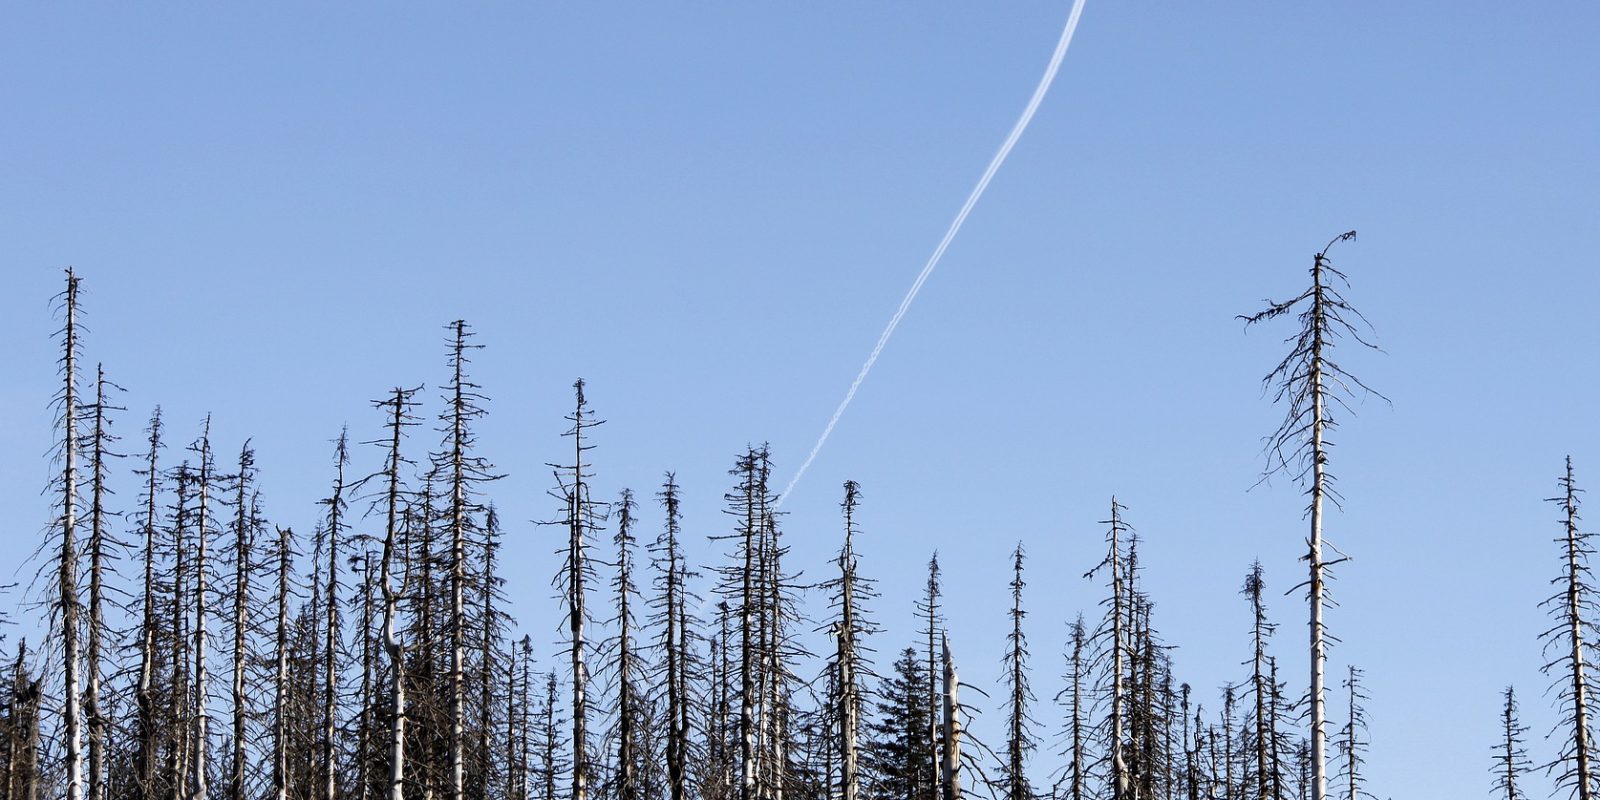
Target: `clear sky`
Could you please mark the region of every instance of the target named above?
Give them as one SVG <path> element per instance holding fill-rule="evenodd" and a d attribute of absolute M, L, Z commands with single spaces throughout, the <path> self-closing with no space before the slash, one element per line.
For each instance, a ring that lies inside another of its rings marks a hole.
<path fill-rule="evenodd" d="M 491 398 L 480 450 L 509 475 L 492 490 L 511 534 L 506 571 L 517 617 L 548 660 L 559 632 L 548 579 L 555 571 L 550 472 L 577 376 L 607 424 L 597 436 L 598 489 L 653 493 L 664 469 L 677 469 L 693 534 L 727 532 L 719 507 L 734 457 L 749 442 L 771 441 L 782 481 L 804 456 L 895 306 L 1027 99 L 1066 18 L 1069 2 L 21 5 L 0 10 L 0 332 L 7 378 L 0 385 L 0 503 L 8 510 L 0 572 L 17 572 L 45 522 L 55 325 L 49 301 L 70 263 L 86 281 L 87 355 L 127 388 L 119 427 L 131 451 L 152 405 L 163 404 L 174 446 L 193 436 L 208 411 L 223 452 L 254 436 L 270 516 L 308 530 L 331 477 L 329 442 L 345 423 L 363 440 L 381 425 L 368 403 L 393 386 L 444 382 L 444 322 L 463 316 L 482 334 L 475 375 Z M 1238 589 L 1252 558 L 1265 562 L 1285 677 L 1303 687 L 1303 600 L 1280 595 L 1301 578 L 1302 497 L 1284 480 L 1254 489 L 1263 437 L 1280 419 L 1258 382 L 1283 353 L 1283 325 L 1245 332 L 1234 316 L 1300 291 L 1313 253 L 1342 230 L 1361 234 L 1333 251 L 1386 353 L 1343 352 L 1344 364 L 1394 401 L 1361 403 L 1339 433 L 1332 464 L 1346 501 L 1327 536 L 1354 560 L 1338 568 L 1332 670 L 1353 661 L 1369 673 L 1372 789 L 1381 797 L 1485 796 L 1500 689 L 1515 682 L 1524 698 L 1536 761 L 1552 754 L 1536 607 L 1557 570 L 1555 480 L 1569 452 L 1585 485 L 1600 485 L 1594 367 L 1600 160 L 1600 11 L 1588 3 L 1116 3 L 1091 0 L 1054 90 L 786 509 L 794 563 L 820 579 L 838 539 L 840 482 L 862 482 L 863 570 L 880 580 L 881 663 L 910 640 L 911 602 L 932 549 L 944 556 L 953 645 L 967 678 L 987 687 L 999 676 L 1009 548 L 1022 539 L 1031 553 L 1028 621 L 1040 697 L 1053 695 L 1066 623 L 1101 595 L 1079 576 L 1096 562 L 1112 493 L 1144 536 L 1148 586 L 1182 678 L 1214 707 L 1217 686 L 1246 677 L 1248 613 Z"/>

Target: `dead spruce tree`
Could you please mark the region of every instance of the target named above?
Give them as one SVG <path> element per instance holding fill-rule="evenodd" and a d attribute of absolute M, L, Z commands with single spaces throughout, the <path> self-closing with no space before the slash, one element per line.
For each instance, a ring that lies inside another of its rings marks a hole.
<path fill-rule="evenodd" d="M 725 495 L 729 508 L 725 511 L 737 519 L 735 534 L 721 539 L 732 539 L 736 546 L 731 560 L 738 566 L 725 567 L 721 572 L 723 580 L 719 590 L 727 599 L 727 605 L 737 619 L 739 668 L 737 733 L 738 745 L 738 800 L 757 800 L 757 746 L 756 715 L 758 654 L 757 617 L 761 604 L 759 598 L 758 568 L 761 560 L 761 535 L 765 502 L 765 489 L 760 479 L 762 452 L 749 447 L 730 472 L 739 480 L 735 490 Z M 723 649 L 729 646 L 726 622 L 729 614 L 723 613 L 724 627 L 720 638 Z"/>
<path fill-rule="evenodd" d="M 326 508 L 326 516 L 318 528 L 316 569 L 320 587 L 319 599 L 322 613 L 317 621 L 321 635 L 317 672 L 321 680 L 319 715 L 320 730 L 317 742 L 319 777 L 318 794 L 322 800 L 337 800 L 339 792 L 339 768 L 338 747 L 340 684 L 343 662 L 344 639 L 340 600 L 342 567 L 341 548 L 345 545 L 344 534 L 349 525 L 344 515 L 347 509 L 345 469 L 349 462 L 347 431 L 342 430 L 335 442 L 334 462 L 335 476 L 329 496 L 318 502 Z"/>
<path fill-rule="evenodd" d="M 612 622 L 618 634 L 605 647 L 612 655 L 610 666 L 614 688 L 616 720 L 613 735 L 617 746 L 612 778 L 613 786 L 609 795 L 616 800 L 639 800 L 642 776 L 640 766 L 640 724 L 644 718 L 645 703 L 640 679 L 645 668 L 638 647 L 635 613 L 638 591 L 633 578 L 636 540 L 633 530 L 636 520 L 637 503 L 631 490 L 624 489 L 613 508 L 617 514 L 617 527 L 612 541 L 617 550 L 616 572 L 612 582 L 617 612 Z"/>
<path fill-rule="evenodd" d="M 1079 614 L 1069 629 L 1066 657 L 1067 671 L 1063 678 L 1065 686 L 1056 696 L 1056 702 L 1066 706 L 1062 754 L 1065 758 L 1062 776 L 1053 795 L 1062 797 L 1066 800 L 1086 800 L 1089 757 L 1087 749 L 1089 736 L 1086 700 L 1086 681 L 1092 679 L 1089 673 L 1089 639 L 1082 615 Z"/>
<path fill-rule="evenodd" d="M 43 684 L 41 679 L 34 677 L 28 663 L 27 639 L 21 639 L 18 644 L 7 705 L 5 723 L 5 774 L 4 789 L 7 800 L 39 800 L 41 779 L 40 770 L 42 745 L 40 707 L 43 694 Z"/>
<path fill-rule="evenodd" d="M 162 427 L 161 411 L 158 406 L 152 414 L 147 431 L 148 448 L 143 469 L 136 473 L 145 479 L 143 509 L 139 523 L 139 538 L 142 557 L 142 590 L 137 631 L 138 667 L 135 690 L 136 707 L 133 800 L 149 800 L 159 794 L 155 785 L 162 727 L 155 684 L 162 651 L 158 645 L 157 566 L 159 503 L 162 479 L 159 463 Z"/>
<path fill-rule="evenodd" d="M 397 551 L 403 544 L 400 539 L 407 499 L 403 489 L 402 469 L 412 464 L 403 457 L 402 445 L 407 429 L 419 423 L 413 412 L 417 404 L 413 397 L 421 388 L 405 389 L 396 386 L 387 398 L 372 402 L 385 416 L 386 438 L 372 443 L 385 449 L 384 470 L 379 474 L 382 480 L 381 496 L 374 501 L 375 506 L 380 505 L 384 516 L 384 533 L 379 564 L 379 588 L 382 594 L 382 643 L 387 656 L 389 684 L 388 731 L 386 786 L 387 800 L 405 800 L 407 695 L 406 649 L 399 629 L 399 599 L 408 593 L 409 570 L 401 570 L 401 583 L 398 588 L 394 585 Z"/>
<path fill-rule="evenodd" d="M 263 524 L 254 485 L 255 476 L 254 451 L 247 440 L 240 450 L 234 488 L 231 557 L 233 572 L 231 675 L 232 732 L 231 736 L 228 790 L 229 800 L 245 800 L 248 771 L 249 735 L 246 728 L 254 712 L 254 703 L 247 684 L 247 675 L 252 657 L 251 641 L 259 626 L 255 610 L 257 574 L 261 566 L 256 561 L 256 538 L 262 531 Z"/>
<path fill-rule="evenodd" d="M 475 591 L 477 595 L 469 625 L 477 634 L 472 662 L 473 676 L 477 685 L 477 692 L 474 725 L 476 735 L 470 764 L 469 785 L 473 800 L 481 800 L 486 797 L 498 768 L 495 762 L 500 750 L 490 746 L 500 705 L 494 696 L 496 678 L 502 674 L 499 664 L 508 616 L 501 608 L 506 604 L 501 582 L 496 573 L 496 560 L 499 552 L 501 532 L 497 511 L 492 504 L 486 507 L 478 551 Z"/>
<path fill-rule="evenodd" d="M 1252 652 L 1247 663 L 1251 668 L 1246 690 L 1249 707 L 1246 720 L 1245 745 L 1251 757 L 1246 773 L 1253 797 L 1259 800 L 1277 800 L 1282 797 L 1282 777 L 1279 773 L 1278 706 L 1275 687 L 1270 674 L 1271 664 L 1267 648 L 1268 640 L 1277 627 L 1267 619 L 1263 596 L 1265 587 L 1262 565 L 1257 560 L 1246 575 L 1241 593 L 1248 599 L 1252 616 L 1251 629 Z"/>
<path fill-rule="evenodd" d="M 1365 779 L 1361 772 L 1365 762 L 1367 724 L 1364 705 L 1369 699 L 1360 683 L 1363 671 L 1354 666 L 1349 666 L 1346 679 L 1343 683 L 1347 693 L 1348 705 L 1348 715 L 1345 724 L 1340 728 L 1337 745 L 1342 764 L 1341 775 L 1346 800 L 1358 800 L 1363 797 L 1375 800 L 1375 796 L 1365 789 Z"/>
<path fill-rule="evenodd" d="M 1026 585 L 1023 576 L 1025 553 L 1020 541 L 1012 553 L 1013 578 L 1010 584 L 1011 606 L 1008 612 L 1011 629 L 1007 636 L 1007 647 L 1002 662 L 1006 672 L 1007 745 L 1005 762 L 1002 771 L 1004 781 L 1003 794 L 1006 800 L 1033 800 L 1033 790 L 1025 771 L 1026 764 L 1038 742 L 1031 729 L 1035 724 L 1029 709 L 1034 699 L 1027 671 L 1028 647 L 1022 624 L 1027 612 L 1022 607 L 1023 590 Z"/>
<path fill-rule="evenodd" d="M 1578 800 L 1592 800 L 1595 794 L 1592 725 L 1589 703 L 1595 689 L 1588 662 L 1588 653 L 1595 646 L 1593 620 L 1596 609 L 1592 572 L 1588 561 L 1593 553 L 1592 535 L 1579 529 L 1579 489 L 1576 484 L 1571 457 L 1567 456 L 1564 475 L 1557 481 L 1562 493 L 1548 500 L 1562 509 L 1562 534 L 1555 540 L 1562 548 L 1562 575 L 1554 581 L 1559 590 L 1540 605 L 1549 610 L 1556 623 L 1541 636 L 1546 651 L 1556 653 L 1543 668 L 1546 675 L 1552 675 L 1557 702 L 1563 713 L 1563 719 L 1552 735 L 1562 743 L 1552 768 L 1557 770 L 1557 786 L 1570 790 Z"/>
<path fill-rule="evenodd" d="M 928 718 L 927 722 L 926 751 L 923 756 L 927 764 L 931 780 L 917 795 L 918 800 L 938 800 L 941 757 L 938 732 L 941 726 L 940 708 L 938 635 L 942 629 L 940 568 L 937 551 L 930 556 L 923 598 L 915 606 L 922 623 L 925 649 L 926 677 L 925 698 Z"/>
<path fill-rule="evenodd" d="M 780 800 L 791 781 L 790 759 L 795 741 L 795 710 L 792 703 L 795 678 L 791 663 L 802 654 L 791 635 L 799 619 L 794 594 L 797 587 L 793 577 L 785 573 L 782 562 L 788 548 L 783 544 L 773 508 L 775 498 L 770 489 L 771 462 L 768 447 L 749 447 L 730 472 L 739 482 L 725 497 L 728 514 L 736 520 L 734 534 L 712 537 L 716 541 L 733 541 L 728 564 L 719 569 L 718 591 L 728 604 L 728 623 L 738 627 L 727 636 L 737 638 L 738 676 L 737 759 L 739 800 Z M 722 647 L 734 648 L 733 642 L 723 639 Z"/>
<path fill-rule="evenodd" d="M 1133 606 L 1126 580 L 1129 573 L 1122 546 L 1128 529 L 1120 517 L 1124 507 L 1112 497 L 1110 518 L 1101 522 L 1109 527 L 1106 538 L 1108 548 L 1105 558 L 1083 577 L 1092 579 L 1097 573 L 1105 572 L 1109 583 L 1110 595 L 1104 602 L 1105 615 L 1092 638 L 1100 649 L 1101 668 L 1107 674 L 1104 687 L 1107 716 L 1102 726 L 1105 743 L 1103 756 L 1112 800 L 1137 800 L 1137 788 L 1128 751 L 1130 632 Z"/>
<path fill-rule="evenodd" d="M 120 456 L 110 449 L 118 437 L 112 434 L 110 412 L 125 410 L 110 403 L 106 390 L 122 388 L 106 380 L 103 366 L 97 366 L 95 402 L 87 409 L 93 414 L 92 429 L 86 445 L 90 459 L 90 490 L 88 559 L 89 563 L 89 588 L 85 666 L 87 689 L 84 699 L 84 712 L 88 725 L 88 800 L 104 800 L 106 794 L 108 718 L 102 703 L 103 651 L 107 634 L 106 611 L 109 572 L 114 569 L 113 548 L 120 548 L 123 544 L 113 538 L 109 530 L 108 488 L 109 460 Z"/>
<path fill-rule="evenodd" d="M 450 378 L 444 389 L 446 408 L 439 416 L 442 439 L 441 450 L 432 457 L 432 468 L 446 484 L 447 504 L 443 510 L 449 548 L 445 565 L 449 589 L 449 605 L 446 621 L 449 652 L 448 673 L 448 736 L 449 790 L 451 800 L 466 800 L 466 675 L 468 610 L 467 605 L 470 547 L 481 547 L 481 522 L 477 517 L 485 512 L 480 486 L 499 477 L 487 460 L 473 453 L 476 441 L 471 425 L 486 414 L 481 404 L 486 401 L 480 386 L 467 378 L 470 352 L 483 346 L 471 343 L 472 333 L 465 320 L 457 320 L 448 325 Z M 579 792 L 571 800 L 585 800 Z"/>
<path fill-rule="evenodd" d="M 290 613 L 290 602 L 295 593 L 292 566 L 297 554 L 295 536 L 291 528 L 279 527 L 270 557 L 276 568 L 274 595 L 275 604 L 272 724 L 272 783 L 274 800 L 287 800 L 291 790 L 291 773 L 290 754 L 297 746 L 291 738 L 291 723 L 293 691 L 290 681 L 291 640 L 294 634 Z"/>
<path fill-rule="evenodd" d="M 1298 311 L 1299 331 L 1287 339 L 1291 350 L 1263 379 L 1264 386 L 1274 389 L 1274 400 L 1288 406 L 1282 424 L 1267 437 L 1268 475 L 1285 471 L 1306 487 L 1310 528 L 1306 543 L 1310 681 L 1307 707 L 1311 741 L 1311 800 L 1326 800 L 1327 780 L 1325 673 L 1328 637 L 1325 616 L 1327 569 L 1345 559 L 1324 559 L 1323 521 L 1325 500 L 1338 501 L 1328 469 L 1329 436 L 1336 427 L 1333 405 L 1349 412 L 1347 400 L 1358 390 L 1379 396 L 1332 358 L 1337 342 L 1346 338 L 1375 349 L 1362 335 L 1356 324 L 1366 325 L 1365 318 L 1345 300 L 1338 286 L 1349 284 L 1344 274 L 1334 267 L 1326 254 L 1335 243 L 1356 238 L 1353 230 L 1335 238 L 1312 258 L 1311 286 L 1289 301 L 1269 302 L 1266 308 L 1252 315 L 1238 317 L 1249 326 Z"/>
<path fill-rule="evenodd" d="M 571 693 L 571 788 L 569 800 L 587 800 L 593 771 L 590 755 L 588 724 L 589 700 L 588 646 L 586 628 L 590 620 L 587 602 L 588 587 L 596 580 L 589 554 L 595 533 L 600 529 L 603 511 L 591 498 L 589 481 L 593 477 L 586 456 L 595 446 L 588 441 L 589 430 L 602 424 L 589 409 L 584 390 L 584 380 L 574 382 L 575 408 L 566 418 L 572 425 L 563 435 L 572 439 L 573 461 L 570 465 L 548 464 L 557 473 L 558 489 L 555 495 L 564 504 L 564 517 L 561 521 L 567 532 L 566 545 L 559 551 L 565 561 L 554 581 L 566 603 L 566 620 L 569 636 L 566 649 L 570 665 Z"/>
<path fill-rule="evenodd" d="M 836 645 L 828 667 L 829 688 L 827 719 L 831 720 L 833 729 L 831 737 L 838 778 L 837 793 L 828 792 L 828 796 L 846 800 L 858 800 L 861 792 L 860 743 L 866 694 L 865 682 L 870 670 L 866 662 L 866 647 L 862 639 L 876 630 L 862 609 L 862 600 L 873 595 L 870 580 L 861 578 L 854 540 L 859 529 L 855 517 L 860 502 L 860 487 L 855 481 L 845 481 L 841 507 L 844 519 L 844 539 L 836 560 L 839 571 L 838 576 L 823 583 L 822 588 L 831 591 L 835 616 L 828 626 Z"/>
<path fill-rule="evenodd" d="M 199 469 L 192 477 L 197 491 L 194 526 L 196 546 L 194 551 L 192 612 L 193 616 L 193 678 L 195 687 L 190 712 L 193 719 L 193 740 L 189 757 L 192 770 L 189 786 L 192 797 L 201 800 L 209 796 L 210 710 L 209 665 L 208 646 L 210 641 L 209 616 L 213 566 L 208 559 L 212 521 L 210 513 L 211 488 L 215 478 L 210 436 L 211 418 L 207 416 L 200 439 L 189 448 L 199 457 Z"/>
<path fill-rule="evenodd" d="M 56 526 L 60 534 L 60 543 L 54 557 L 55 589 L 53 622 L 62 653 L 62 718 L 66 800 L 82 800 L 84 771 L 83 736 L 84 719 L 81 690 L 82 648 L 81 636 L 82 626 L 79 590 L 79 494 L 80 478 L 78 464 L 80 446 L 78 422 L 81 411 L 78 389 L 78 360 L 80 356 L 79 295 L 80 281 L 70 267 L 66 271 L 66 288 L 59 298 L 65 322 L 59 334 L 63 353 L 59 361 L 62 388 L 55 398 L 56 424 L 59 430 L 56 447 L 62 463 L 62 471 L 55 482 L 60 496 Z"/>
<path fill-rule="evenodd" d="M 1521 777 L 1532 767 L 1523 740 L 1527 727 L 1520 723 L 1518 715 L 1519 710 L 1513 687 L 1508 686 L 1505 691 L 1501 715 L 1501 738 L 1494 747 L 1495 754 L 1490 771 L 1494 777 L 1493 786 L 1504 800 L 1523 800 L 1526 796 L 1520 787 Z"/>
<path fill-rule="evenodd" d="M 667 703 L 666 762 L 669 800 L 687 800 L 689 789 L 689 765 L 697 746 L 693 741 L 690 709 L 696 699 L 691 694 L 691 676 L 700 665 L 695 660 L 692 643 L 695 639 L 694 620 L 687 612 L 687 604 L 692 597 L 687 582 L 694 574 L 688 568 L 681 546 L 681 491 L 672 472 L 667 472 L 658 496 L 665 513 L 665 524 L 651 549 L 653 567 L 655 572 L 651 622 L 660 632 L 656 644 L 659 668 L 658 680 L 664 685 Z"/>

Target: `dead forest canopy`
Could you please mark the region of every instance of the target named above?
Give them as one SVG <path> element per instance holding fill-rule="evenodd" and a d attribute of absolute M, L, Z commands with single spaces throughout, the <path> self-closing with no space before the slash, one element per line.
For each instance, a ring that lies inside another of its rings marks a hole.
<path fill-rule="evenodd" d="M 552 515 L 541 533 L 560 546 L 543 573 L 499 561 L 505 528 L 492 499 L 506 477 L 481 455 L 475 434 L 489 391 L 473 381 L 472 361 L 482 346 L 465 320 L 449 323 L 436 389 L 375 387 L 368 417 L 340 433 L 327 454 L 326 495 L 314 509 L 268 509 L 250 442 L 214 442 L 209 420 L 165 420 L 159 407 L 131 421 L 115 376 L 90 359 L 80 322 L 80 279 L 69 270 L 59 300 L 55 451 L 35 584 L 8 616 L 34 615 L 35 638 L 8 634 L 0 690 L 0 800 L 244 800 L 959 800 L 966 794 L 1005 800 L 1375 798 L 1362 773 L 1369 746 L 1361 668 L 1330 664 L 1326 578 L 1345 557 L 1322 542 L 1322 514 L 1335 497 L 1328 447 L 1347 397 L 1371 391 L 1332 357 L 1335 345 L 1369 346 L 1370 328 L 1340 292 L 1348 285 L 1327 253 L 1351 231 L 1314 255 L 1304 290 L 1241 319 L 1287 332 L 1287 353 L 1264 380 L 1285 416 L 1268 438 L 1269 471 L 1286 472 L 1306 491 L 1303 563 L 1278 567 L 1272 593 L 1262 564 L 1239 565 L 1239 675 L 1220 688 L 1185 683 L 1140 568 L 1140 535 L 1115 497 L 1102 506 L 1103 558 L 1077 567 L 1101 599 L 1072 618 L 1029 614 L 1027 549 L 1014 545 L 1004 652 L 974 652 L 945 624 L 939 555 L 928 552 L 918 597 L 882 597 L 856 547 L 862 487 L 847 481 L 839 490 L 836 555 L 826 564 L 792 564 L 768 446 L 730 454 L 714 563 L 691 563 L 682 516 L 683 491 L 670 471 L 656 485 L 603 491 L 604 460 L 590 434 L 601 422 L 580 379 L 572 384 L 563 451 L 550 454 Z M 1485 787 L 1510 800 L 1524 796 L 1530 773 L 1581 800 L 1595 791 L 1590 709 L 1596 607 L 1570 461 L 1554 501 L 1563 514 L 1543 677 L 1563 714 L 1557 730 L 1530 756 L 1513 689 L 1505 689 L 1498 741 L 1484 743 Z M 552 581 L 561 610 L 560 640 L 522 630 L 506 593 L 507 581 Z M 918 630 L 893 640 L 873 619 L 889 603 L 915 609 Z M 1000 658 L 1005 668 L 997 686 L 963 685 L 962 660 Z M 1267 603 L 1292 585 L 1305 605 L 1290 618 Z M 1030 686 L 1038 669 L 1060 677 L 1061 693 L 1039 697 Z M 1282 650 L 1293 647 L 1311 665 L 1307 675 L 1279 670 Z"/>

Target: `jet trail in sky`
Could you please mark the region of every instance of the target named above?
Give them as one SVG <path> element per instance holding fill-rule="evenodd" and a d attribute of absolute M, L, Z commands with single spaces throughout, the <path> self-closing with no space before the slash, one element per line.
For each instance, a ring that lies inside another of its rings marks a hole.
<path fill-rule="evenodd" d="M 1030 122 L 1056 75 L 1069 46 L 1078 23 L 1085 0 L 1075 0 L 1067 22 L 1042 78 L 1033 93 L 1026 107 L 917 277 L 906 294 L 820 436 L 801 466 L 776 500 L 775 506 L 781 506 L 816 458 L 926 280 L 937 265 L 972 210 Z"/>

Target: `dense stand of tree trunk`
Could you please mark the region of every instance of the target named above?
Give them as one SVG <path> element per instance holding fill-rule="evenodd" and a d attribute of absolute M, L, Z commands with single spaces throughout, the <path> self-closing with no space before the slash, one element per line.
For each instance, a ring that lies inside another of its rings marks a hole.
<path fill-rule="evenodd" d="M 683 491 L 669 472 L 658 495 L 664 523 L 648 550 L 652 581 L 637 587 L 637 526 L 654 526 L 628 489 L 611 506 L 593 501 L 593 416 L 579 380 L 568 428 L 570 463 L 555 464 L 563 544 L 555 582 L 565 614 L 557 668 L 535 673 L 531 637 L 512 640 L 499 552 L 505 532 L 487 495 L 496 471 L 478 452 L 474 432 L 487 400 L 467 373 L 476 345 L 465 321 L 450 323 L 437 448 L 419 467 L 403 453 L 420 389 L 396 389 L 379 401 L 381 466 L 359 481 L 344 432 L 336 439 L 333 482 L 304 555 L 290 526 L 269 524 L 248 439 L 233 474 L 218 473 L 208 416 L 187 463 L 163 468 L 160 409 L 152 415 L 130 515 L 128 575 L 117 574 L 111 384 L 98 370 L 93 403 L 79 400 L 78 278 L 68 272 L 57 439 L 62 462 L 51 487 L 48 662 L 35 665 L 20 645 L 3 705 L 4 800 L 158 800 L 369 800 L 870 800 L 958 800 L 975 785 L 1014 800 L 1038 800 L 1028 773 L 1037 746 L 1023 595 L 1023 545 L 1014 550 L 1002 688 L 990 702 L 1004 711 L 1004 745 L 992 750 L 973 737 L 945 621 L 940 558 L 930 558 L 911 639 L 897 643 L 891 675 L 874 674 L 871 642 L 881 635 L 865 609 L 876 594 L 861 570 L 860 486 L 844 484 L 842 544 L 826 578 L 806 584 L 788 559 L 767 446 L 749 447 L 736 459 L 725 507 L 732 523 L 709 608 L 700 603 L 683 535 Z M 1274 445 L 1281 462 L 1303 457 L 1309 484 L 1313 677 L 1304 745 L 1297 738 L 1272 653 L 1259 563 L 1245 580 L 1252 616 L 1249 680 L 1225 687 L 1209 718 L 1186 684 L 1175 690 L 1173 657 L 1157 632 L 1154 600 L 1140 584 L 1138 539 L 1113 499 L 1105 558 L 1087 575 L 1107 590 L 1101 624 L 1066 626 L 1067 685 L 1050 728 L 1064 733 L 1051 796 L 1067 800 L 1281 800 L 1303 785 L 1303 800 L 1320 800 L 1325 789 L 1320 678 L 1324 649 L 1321 532 L 1329 380 L 1345 376 L 1325 358 L 1344 306 L 1324 250 L 1314 262 L 1312 290 L 1251 319 L 1255 322 L 1307 304 L 1305 338 L 1277 374 L 1294 409 Z M 1581 800 L 1590 798 L 1587 550 L 1569 470 L 1564 498 L 1567 589 L 1552 599 L 1563 705 L 1572 718 L 1564 778 Z M 1348 800 L 1367 795 L 1359 772 L 1367 737 L 1357 672 L 1349 673 L 1349 719 L 1337 734 Z M 1496 786 L 1515 799 L 1526 759 L 1509 693 Z M 614 522 L 615 558 L 594 555 L 595 535 Z M 127 596 L 125 640 L 108 620 Z M 806 602 L 827 607 L 821 620 L 805 616 Z M 59 664 L 61 683 L 40 683 Z"/>

